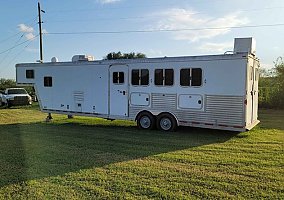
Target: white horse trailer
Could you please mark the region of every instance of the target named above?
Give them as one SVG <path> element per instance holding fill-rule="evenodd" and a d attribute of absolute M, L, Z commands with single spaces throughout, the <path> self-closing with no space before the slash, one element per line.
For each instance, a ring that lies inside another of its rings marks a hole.
<path fill-rule="evenodd" d="M 257 118 L 258 108 L 258 78 L 259 62 L 255 55 L 255 43 L 253 38 L 235 38 L 234 52 L 230 54 L 198 56 L 172 57 L 116 60 L 102 60 L 94 61 L 93 57 L 83 56 L 74 56 L 71 62 L 59 62 L 55 59 L 48 63 L 16 64 L 16 77 L 18 85 L 30 85 L 34 87 L 37 95 L 41 111 L 48 113 L 89 116 L 110 119 L 136 120 L 139 127 L 143 129 L 151 129 L 157 126 L 160 130 L 173 131 L 178 125 L 236 131 L 242 131 L 249 130 L 260 122 Z"/>

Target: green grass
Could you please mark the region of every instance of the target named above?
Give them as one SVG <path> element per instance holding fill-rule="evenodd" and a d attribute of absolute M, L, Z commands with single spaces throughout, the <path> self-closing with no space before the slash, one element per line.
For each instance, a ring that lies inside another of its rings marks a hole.
<path fill-rule="evenodd" d="M 143 131 L 136 129 L 134 122 L 122 121 L 108 121 L 100 119 L 81 117 L 70 119 L 61 115 L 54 115 L 54 120 L 49 123 L 44 122 L 46 115 L 38 111 L 36 106 L 30 107 L 7 109 L 0 109 L 0 199 L 51 199 L 55 198 L 64 199 L 216 199 L 220 198 L 233 199 L 284 199 L 284 157 L 283 153 L 284 135 L 284 111 L 266 110 L 260 110 L 259 117 L 262 122 L 259 126 L 248 132 L 238 134 L 233 132 L 191 128 L 180 128 L 177 132 L 168 134 L 157 131 Z"/>

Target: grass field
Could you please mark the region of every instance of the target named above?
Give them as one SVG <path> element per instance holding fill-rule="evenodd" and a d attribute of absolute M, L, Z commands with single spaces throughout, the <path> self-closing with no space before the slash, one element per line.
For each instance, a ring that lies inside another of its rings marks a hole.
<path fill-rule="evenodd" d="M 46 115 L 33 108 L 0 109 L 0 199 L 138 199 L 260 199 L 284 199 L 284 111 L 266 110 L 261 110 L 259 114 L 261 124 L 251 131 L 239 134 L 232 132 L 193 128 L 181 128 L 176 132 L 167 134 L 157 131 L 144 131 L 138 130 L 133 122 L 117 121 L 112 122 L 100 119 L 77 117 L 68 120 L 66 116 L 54 115 L 54 120 L 48 124 L 44 120 Z"/>

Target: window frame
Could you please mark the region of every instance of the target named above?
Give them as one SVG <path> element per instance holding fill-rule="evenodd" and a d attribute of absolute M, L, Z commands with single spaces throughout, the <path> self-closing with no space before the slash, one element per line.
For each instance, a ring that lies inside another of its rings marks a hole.
<path fill-rule="evenodd" d="M 180 87 L 189 88 L 187 87 L 198 88 L 203 86 L 203 76 L 204 78 L 203 72 L 203 68 L 201 67 L 182 67 L 184 68 L 180 68 L 179 72 L 180 74 L 179 73 L 180 82 L 179 80 L 180 84 L 179 82 Z M 201 69 L 201 82 L 200 86 L 192 86 L 192 69 Z M 184 70 L 182 69 L 186 69 L 188 70 L 189 68 L 190 72 L 190 75 L 189 86 L 181 85 L 181 76 L 180 78 L 181 74 L 181 70 Z"/>
<path fill-rule="evenodd" d="M 131 72 L 131 85 L 134 87 L 148 87 L 150 84 L 150 70 L 146 68 L 139 68 L 141 69 L 134 68 L 136 69 L 132 69 Z M 146 85 L 142 84 L 144 85 L 141 84 L 142 80 L 142 70 L 147 70 L 148 72 L 148 84 Z M 133 73 L 134 70 L 138 70 L 138 85 L 135 85 L 132 83 Z"/>
<path fill-rule="evenodd" d="M 51 76 L 44 76 L 44 87 L 49 87 L 47 88 L 53 87 L 53 77 Z M 49 79 L 48 80 L 48 81 L 45 80 Z"/>
<path fill-rule="evenodd" d="M 26 70 L 26 79 L 35 79 L 35 72 L 34 69 L 28 69 Z M 29 77 L 28 75 L 31 75 L 29 74 L 30 72 L 32 72 L 32 77 Z M 29 73 L 28 72 L 29 72 Z"/>
<path fill-rule="evenodd" d="M 122 71 L 114 71 L 112 74 L 112 83 L 116 85 L 121 85 L 125 84 L 125 73 Z M 117 78 L 118 82 L 116 84 L 114 81 L 114 74 L 117 73 L 118 74 Z M 124 74 L 123 75 L 123 82 L 120 82 L 120 78 L 119 80 L 120 76 L 120 73 Z"/>
<path fill-rule="evenodd" d="M 155 68 L 154 71 L 154 85 L 158 87 L 173 87 L 175 84 L 175 72 L 174 68 Z M 173 74 L 172 79 L 173 77 L 172 84 L 173 85 L 165 85 L 166 81 L 166 76 L 165 78 L 166 72 L 166 70 L 172 70 Z M 156 82 L 156 70 L 162 70 L 162 75 L 163 79 L 162 81 L 162 85 L 157 85 Z"/>

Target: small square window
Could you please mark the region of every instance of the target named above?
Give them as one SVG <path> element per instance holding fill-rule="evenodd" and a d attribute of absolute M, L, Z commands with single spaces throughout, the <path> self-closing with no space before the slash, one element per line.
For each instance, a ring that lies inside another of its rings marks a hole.
<path fill-rule="evenodd" d="M 26 70 L 26 78 L 29 79 L 34 79 L 34 70 Z"/>
<path fill-rule="evenodd" d="M 52 77 L 44 77 L 44 87 L 52 87 Z"/>

